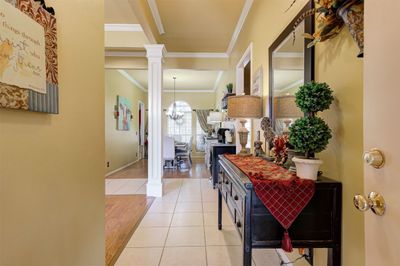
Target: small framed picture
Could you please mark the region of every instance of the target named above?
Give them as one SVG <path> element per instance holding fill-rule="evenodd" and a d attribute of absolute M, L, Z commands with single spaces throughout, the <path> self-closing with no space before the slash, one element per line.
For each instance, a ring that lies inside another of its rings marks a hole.
<path fill-rule="evenodd" d="M 261 65 L 255 72 L 253 78 L 252 90 L 251 94 L 257 96 L 262 96 L 263 84 L 263 69 Z"/>

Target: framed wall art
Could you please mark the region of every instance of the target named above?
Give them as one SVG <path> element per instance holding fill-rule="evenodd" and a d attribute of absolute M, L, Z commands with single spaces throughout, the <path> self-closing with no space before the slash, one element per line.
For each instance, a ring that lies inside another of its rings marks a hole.
<path fill-rule="evenodd" d="M 120 96 L 117 96 L 117 111 L 118 109 L 117 116 L 117 130 L 124 131 L 130 131 L 131 125 L 131 121 L 133 117 L 132 112 L 132 105 L 130 101 L 124 97 Z"/>
<path fill-rule="evenodd" d="M 44 1 L 26 0 L 0 0 L 0 108 L 7 108 L 46 113 L 59 114 L 59 109 L 57 43 L 57 39 L 56 20 L 53 9 L 46 7 Z"/>

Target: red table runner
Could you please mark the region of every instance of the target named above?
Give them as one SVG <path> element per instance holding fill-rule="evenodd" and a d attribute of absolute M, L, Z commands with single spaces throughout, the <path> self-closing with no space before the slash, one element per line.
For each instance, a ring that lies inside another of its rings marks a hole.
<path fill-rule="evenodd" d="M 248 176 L 252 183 L 256 194 L 265 206 L 280 224 L 284 227 L 285 231 L 282 242 L 282 249 L 288 252 L 293 251 L 289 235 L 288 230 L 292 224 L 301 212 L 307 205 L 313 196 L 315 191 L 315 182 L 311 180 L 306 180 L 298 178 L 295 174 L 282 167 L 258 157 L 246 157 L 230 154 L 225 154 L 226 158 L 239 168 L 242 172 Z"/>

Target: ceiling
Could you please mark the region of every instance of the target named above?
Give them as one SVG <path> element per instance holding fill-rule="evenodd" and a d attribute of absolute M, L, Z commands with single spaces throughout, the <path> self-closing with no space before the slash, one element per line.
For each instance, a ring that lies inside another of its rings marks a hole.
<path fill-rule="evenodd" d="M 173 90 L 173 76 L 177 77 L 176 82 L 176 92 L 182 91 L 199 92 L 210 92 L 215 90 L 215 86 L 218 85 L 222 72 L 220 71 L 209 71 L 195 70 L 173 69 L 167 69 L 163 71 L 164 86 L 164 90 L 169 91 Z M 145 88 L 149 87 L 148 86 L 148 74 L 147 70 L 125 70 L 133 79 Z"/>
<path fill-rule="evenodd" d="M 169 53 L 230 53 L 241 29 L 247 15 L 252 5 L 253 0 L 140 0 L 140 3 L 148 9 L 150 14 L 145 20 L 141 19 L 140 15 L 143 11 L 139 7 L 134 5 L 132 0 L 105 0 L 105 24 L 139 25 L 141 20 L 142 31 L 133 33 L 116 30 L 111 31 L 107 30 L 105 35 L 106 45 L 106 50 L 121 50 L 126 51 L 133 50 L 144 49 L 144 45 L 150 43 L 149 40 L 155 40 L 149 37 L 156 35 L 159 36 L 158 43 L 164 44 Z M 152 33 L 148 33 L 149 25 L 157 25 L 157 27 L 152 29 Z M 140 13 L 135 16 L 135 11 Z"/>
<path fill-rule="evenodd" d="M 138 24 L 139 22 L 134 12 L 132 6 L 129 4 L 128 0 L 105 0 L 105 23 L 108 24 Z"/>
<path fill-rule="evenodd" d="M 168 52 L 217 52 L 222 53 L 226 52 L 245 3 L 245 0 L 156 0 L 156 2 L 165 33 L 161 35 L 161 40 L 166 46 Z"/>
<path fill-rule="evenodd" d="M 302 70 L 274 70 L 274 90 L 281 91 L 292 88 L 294 86 L 299 84 L 297 83 L 302 83 L 304 78 L 304 71 Z"/>

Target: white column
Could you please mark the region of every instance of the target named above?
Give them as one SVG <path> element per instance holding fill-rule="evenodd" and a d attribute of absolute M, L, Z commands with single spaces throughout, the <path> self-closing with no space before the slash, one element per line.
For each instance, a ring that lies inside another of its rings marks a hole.
<path fill-rule="evenodd" d="M 148 104 L 149 108 L 148 119 L 148 173 L 147 196 L 159 197 L 163 197 L 163 179 L 162 181 L 163 174 L 162 141 L 163 139 L 162 124 L 163 113 L 162 108 L 162 97 L 163 75 L 162 61 L 165 49 L 163 45 L 145 45 L 148 61 Z"/>

